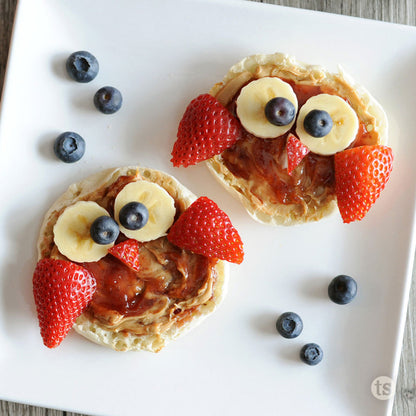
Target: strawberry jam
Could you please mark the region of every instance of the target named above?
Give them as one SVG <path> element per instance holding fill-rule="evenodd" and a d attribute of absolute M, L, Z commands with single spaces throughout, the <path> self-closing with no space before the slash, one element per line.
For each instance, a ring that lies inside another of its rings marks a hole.
<path fill-rule="evenodd" d="M 296 127 L 296 121 L 291 129 L 283 135 L 273 139 L 260 139 L 243 129 L 241 137 L 234 145 L 222 153 L 222 161 L 231 173 L 236 177 L 244 180 L 252 196 L 261 203 L 280 204 L 293 204 L 298 205 L 300 215 L 305 210 L 305 206 L 316 208 L 335 198 L 334 156 L 323 156 L 310 152 L 293 172 L 292 176 L 287 174 L 286 141 L 289 133 L 295 133 Z M 327 87 L 297 84 L 290 80 L 282 79 L 291 85 L 297 97 L 299 109 L 310 97 L 323 93 L 334 94 L 334 92 Z M 366 130 L 364 123 L 360 122 L 360 127 L 355 140 L 351 147 L 366 144 L 372 144 L 374 137 Z M 238 91 L 229 103 L 224 103 L 231 113 L 236 115 L 236 100 L 239 93 Z"/>
<path fill-rule="evenodd" d="M 139 244 L 139 257 L 140 269 L 137 273 L 110 254 L 96 262 L 83 263 L 83 265 L 95 278 L 97 282 L 97 290 L 88 308 L 89 312 L 99 319 L 110 323 L 114 312 L 125 317 L 142 316 L 149 312 L 153 314 L 166 310 L 169 315 L 169 309 L 177 309 L 175 305 L 185 302 L 200 295 L 206 288 L 208 280 L 213 277 L 213 272 L 216 262 L 205 257 L 181 249 L 171 244 L 165 236 L 153 241 Z"/>

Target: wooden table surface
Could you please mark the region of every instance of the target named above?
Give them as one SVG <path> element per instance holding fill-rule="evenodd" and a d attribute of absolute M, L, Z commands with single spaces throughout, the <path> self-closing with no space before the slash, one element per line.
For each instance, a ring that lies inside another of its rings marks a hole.
<path fill-rule="evenodd" d="M 410 0 L 290 0 L 265 0 L 261 2 L 321 11 L 367 18 L 416 26 L 416 0 Z M 416 329 L 416 289 L 413 283 L 411 291 L 401 359 L 394 406 L 393 416 L 416 416 L 416 375 L 415 346 L 413 333 Z M 7 59 L 11 33 L 17 0 L 0 0 L 0 92 L 2 87 Z M 64 416 L 77 416 L 73 413 L 41 408 L 4 401 L 0 401 L 0 415 L 21 416 Z M 413 278 L 416 274 L 414 270 Z"/>

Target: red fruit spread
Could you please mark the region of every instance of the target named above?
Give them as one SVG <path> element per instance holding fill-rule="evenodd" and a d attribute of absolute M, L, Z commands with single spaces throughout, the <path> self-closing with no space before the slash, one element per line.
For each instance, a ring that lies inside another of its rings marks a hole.
<path fill-rule="evenodd" d="M 317 208 L 335 198 L 334 156 L 323 156 L 310 152 L 293 172 L 292 176 L 287 174 L 286 151 L 286 141 L 289 133 L 295 133 L 296 121 L 292 128 L 282 136 L 272 139 L 260 139 L 242 128 L 242 137 L 231 147 L 221 154 L 222 162 L 233 175 L 243 181 L 251 194 L 262 203 L 266 202 L 270 204 L 293 204 L 298 205 L 300 215 L 307 205 L 309 209 Z M 329 94 L 335 94 L 335 92 L 327 87 L 297 84 L 291 80 L 282 79 L 291 85 L 297 97 L 299 108 L 312 96 L 324 93 Z M 377 137 L 366 129 L 364 123 L 360 120 L 360 126 L 355 140 L 349 147 L 373 144 L 377 144 Z M 221 98 L 222 104 L 226 106 L 232 114 L 236 115 L 236 101 L 242 87 L 252 80 L 250 79 L 231 97 L 223 99 L 224 94 Z"/>
<path fill-rule="evenodd" d="M 85 312 L 89 317 L 105 327 L 139 335 L 160 333 L 166 330 L 173 324 L 180 326 L 190 320 L 194 311 L 213 298 L 214 286 L 217 278 L 216 261 L 179 248 L 168 241 L 164 236 L 156 240 L 139 244 L 139 255 L 140 269 L 137 273 L 110 254 L 96 262 L 83 263 L 82 266 L 89 270 L 97 281 L 97 289 L 92 300 Z M 136 178 L 132 176 L 125 176 L 120 178 L 106 189 L 99 190 L 88 197 L 102 206 L 113 216 L 114 198 L 124 186 Z M 49 256 L 62 257 L 52 240 L 49 247 Z M 182 201 L 176 199 L 177 217 L 185 208 Z M 116 244 L 126 238 L 121 236 Z"/>

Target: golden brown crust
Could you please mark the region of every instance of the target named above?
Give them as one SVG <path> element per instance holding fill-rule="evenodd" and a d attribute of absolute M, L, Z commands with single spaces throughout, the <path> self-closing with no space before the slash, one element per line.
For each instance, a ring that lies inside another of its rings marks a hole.
<path fill-rule="evenodd" d="M 174 199 L 182 204 L 185 210 L 197 197 L 171 176 L 160 171 L 141 167 L 124 167 L 105 170 L 89 177 L 78 183 L 71 185 L 65 193 L 53 204 L 46 214 L 41 228 L 38 243 L 38 259 L 46 257 L 60 257 L 53 242 L 53 227 L 61 212 L 68 206 L 80 200 L 93 200 L 122 176 L 133 176 L 154 182 L 163 187 Z M 225 295 L 228 278 L 228 270 L 226 262 L 220 261 L 215 265 L 216 278 L 211 298 L 193 311 L 191 319 L 170 325 L 166 331 L 160 334 L 137 335 L 123 331 L 112 330 L 90 317 L 85 313 L 79 317 L 74 325 L 76 331 L 87 338 L 99 344 L 107 346 L 117 351 L 142 350 L 158 352 L 170 341 L 184 334 L 197 325 L 206 317 L 214 311 Z"/>
<path fill-rule="evenodd" d="M 320 66 L 303 64 L 291 56 L 279 53 L 269 55 L 255 55 L 245 58 L 230 69 L 222 82 L 215 85 L 209 93 L 215 96 L 224 106 L 249 80 L 269 76 L 275 76 L 294 81 L 298 84 L 313 85 L 327 87 L 348 101 L 368 131 L 372 131 L 372 137 L 375 137 L 376 144 L 386 144 L 388 139 L 387 132 L 388 125 L 386 116 L 382 107 L 369 93 L 366 89 L 356 83 L 340 68 L 338 73 L 332 73 Z M 298 206 L 289 204 L 282 204 L 262 202 L 250 192 L 250 185 L 244 180 L 235 176 L 224 164 L 221 155 L 217 155 L 206 162 L 210 170 L 223 186 L 242 202 L 249 214 L 257 221 L 272 225 L 291 225 L 320 220 L 334 211 L 337 207 L 335 197 L 326 199 L 318 208 L 314 206 L 311 210 L 306 206 L 300 211 Z"/>

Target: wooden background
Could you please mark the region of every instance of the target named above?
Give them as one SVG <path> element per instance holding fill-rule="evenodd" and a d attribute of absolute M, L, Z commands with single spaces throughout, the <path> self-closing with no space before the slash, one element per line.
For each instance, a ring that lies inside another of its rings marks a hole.
<path fill-rule="evenodd" d="M 355 16 L 416 26 L 416 0 L 294 0 L 251 0 L 281 5 Z M 415 297 L 416 291 L 415 285 L 412 285 L 400 367 L 393 413 L 393 416 L 416 416 L 416 377 L 415 346 L 413 333 L 416 329 L 416 301 Z M 7 59 L 11 33 L 17 0 L 0 0 L 0 92 L 2 87 Z M 41 408 L 13 403 L 0 400 L 0 415 L 21 416 L 77 416 L 73 413 Z"/>

